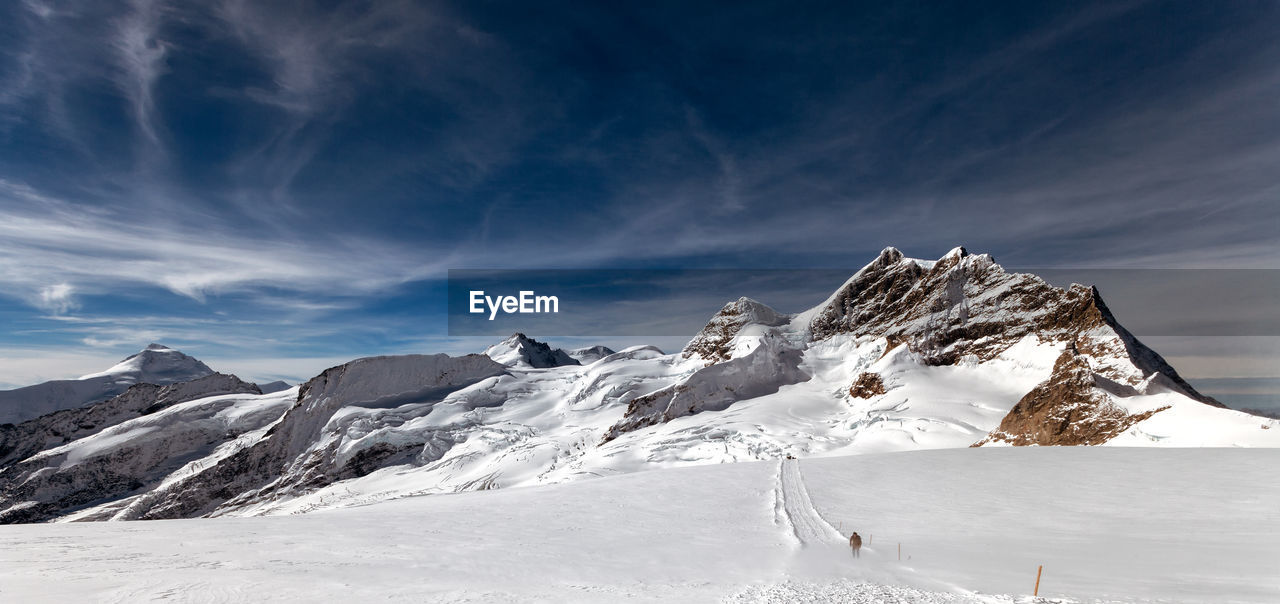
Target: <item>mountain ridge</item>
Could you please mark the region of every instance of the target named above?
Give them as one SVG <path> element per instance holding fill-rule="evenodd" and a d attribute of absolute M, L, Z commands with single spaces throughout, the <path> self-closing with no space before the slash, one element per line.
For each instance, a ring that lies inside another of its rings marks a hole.
<path fill-rule="evenodd" d="M 889 451 L 1012 445 L 1280 446 L 1280 422 L 1232 411 L 1193 390 L 1162 358 L 1123 329 L 1093 287 L 1053 288 L 1035 275 L 1007 273 L 993 259 L 957 248 L 936 261 L 911 259 L 889 247 L 818 305 L 790 316 L 746 297 L 728 303 L 675 355 L 647 346 L 588 350 L 592 360 L 516 333 L 476 356 L 410 355 L 361 358 L 326 370 L 300 386 L 271 394 L 240 393 L 179 403 L 74 439 L 0 468 L 0 521 L 145 519 L 296 513 L 415 495 L 552 483 L 667 466 Z M 17 485 L 85 483 L 89 492 L 73 498 L 54 488 L 43 496 Z"/>

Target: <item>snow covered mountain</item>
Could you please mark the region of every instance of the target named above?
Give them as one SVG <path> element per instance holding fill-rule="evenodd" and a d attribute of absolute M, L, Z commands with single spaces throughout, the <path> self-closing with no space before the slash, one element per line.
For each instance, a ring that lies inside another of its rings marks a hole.
<path fill-rule="evenodd" d="M 573 355 L 517 333 L 478 356 L 415 355 L 359 359 L 327 370 L 298 388 L 265 395 L 248 393 L 210 395 L 139 416 L 120 415 L 110 428 L 22 448 L 7 468 L 0 464 L 0 521 L 131 519 L 294 513 L 409 496 L 560 482 L 653 468 L 724 462 L 995 445 L 1280 446 L 1280 422 L 1233 411 L 1198 393 L 1163 359 L 1121 327 L 1094 288 L 1055 288 L 1033 275 L 1008 273 L 990 258 L 957 248 L 937 261 L 915 260 L 889 247 L 818 306 L 791 316 L 744 297 L 728 304 L 676 355 L 646 346 Z"/>
<path fill-rule="evenodd" d="M 83 376 L 74 380 L 59 380 L 7 391 L 0 391 L 0 424 L 23 422 L 59 410 L 76 408 L 121 394 L 132 385 L 142 383 L 162 385 L 188 381 L 212 374 L 213 370 L 198 360 L 166 346 L 153 343 L 140 352 L 130 356 L 106 371 Z"/>
<path fill-rule="evenodd" d="M 499 343 L 492 346 L 485 350 L 484 354 L 499 363 L 510 366 L 526 368 L 547 368 L 580 364 L 578 360 L 569 353 L 561 349 L 553 348 L 546 344 L 529 338 L 521 333 L 516 333 Z"/>
<path fill-rule="evenodd" d="M 184 475 L 168 479 L 162 486 L 134 499 L 112 517 L 118 519 L 176 518 L 207 514 L 222 506 L 242 506 L 295 497 L 345 479 L 362 476 L 377 468 L 389 466 L 420 465 L 435 461 L 453 446 L 449 432 L 439 433 L 430 429 L 396 430 L 454 393 L 503 373 L 503 366 L 480 354 L 456 358 L 441 354 L 365 358 L 330 369 L 300 387 L 294 403 L 266 430 L 224 448 L 221 457 Z"/>
<path fill-rule="evenodd" d="M 194 380 L 165 386 L 137 384 L 112 399 L 86 407 L 59 411 L 13 426 L 0 426 L 0 499 L 23 502 L 0 511 L 0 523 L 43 521 L 98 503 L 111 501 L 155 486 L 194 458 L 206 458 L 222 445 L 275 419 L 292 396 L 263 397 L 257 386 L 232 376 L 217 373 Z"/>
<path fill-rule="evenodd" d="M 583 365 L 588 365 L 617 352 L 607 347 L 597 345 L 568 351 L 568 355 Z"/>
<path fill-rule="evenodd" d="M 973 255 L 958 247 L 937 261 L 911 260 L 889 247 L 816 308 L 787 318 L 746 297 L 723 308 L 683 351 L 683 357 L 705 362 L 708 367 L 686 381 L 631 407 L 609 435 L 708 410 L 722 410 L 732 402 L 812 379 L 806 371 L 790 371 L 807 352 L 840 342 L 875 342 L 884 348 L 876 364 L 895 354 L 907 357 L 906 368 L 983 366 L 1012 353 L 1012 358 L 1051 367 L 1047 380 L 1018 401 L 998 428 L 977 444 L 1008 442 L 1019 444 L 1101 444 L 1180 401 L 1190 400 L 1223 409 L 1220 403 L 1195 391 L 1165 360 L 1120 326 L 1094 288 L 1076 285 L 1066 289 L 1053 287 L 1034 275 L 1007 273 L 987 255 Z M 892 398 L 875 366 L 854 375 L 849 394 L 855 398 Z M 1201 412 L 1199 407 L 1182 405 L 1172 415 Z"/>

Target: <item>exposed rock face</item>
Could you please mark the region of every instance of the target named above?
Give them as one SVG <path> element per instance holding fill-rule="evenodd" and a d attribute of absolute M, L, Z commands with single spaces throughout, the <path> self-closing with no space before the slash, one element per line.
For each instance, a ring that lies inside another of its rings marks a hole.
<path fill-rule="evenodd" d="M 723 410 L 736 401 L 777 392 L 781 386 L 801 382 L 809 378 L 799 367 L 803 352 L 789 345 L 777 336 L 765 335 L 754 349 L 744 355 L 701 368 L 682 381 L 631 401 L 623 418 L 606 432 L 603 442 L 608 442 L 623 433 L 669 421 L 673 419 L 702 412 Z"/>
<path fill-rule="evenodd" d="M 874 262 L 856 274 L 816 311 L 809 325 L 815 341 L 838 334 L 895 338 L 907 342 L 911 349 L 936 365 L 951 364 L 968 353 L 985 359 L 994 356 L 1025 335 L 1035 333 L 1051 339 L 1066 338 L 1066 332 L 1101 326 L 1104 320 L 1094 303 L 1096 297 L 1089 288 L 1080 287 L 1064 290 L 1053 287 L 1031 274 L 1008 274 L 987 255 L 974 256 L 959 247 L 934 263 L 905 259 L 897 249 L 887 247 Z"/>
<path fill-rule="evenodd" d="M 292 387 L 292 385 L 284 381 L 280 381 L 276 381 L 260 384 L 258 384 L 259 389 L 265 394 L 283 391 Z"/>
<path fill-rule="evenodd" d="M 904 342 L 929 364 L 950 365 L 969 354 L 980 360 L 989 360 L 1030 334 L 1045 342 L 1069 342 L 1093 359 L 1095 371 L 1112 381 L 1136 388 L 1158 387 L 1179 391 L 1200 401 L 1217 406 L 1222 405 L 1189 386 L 1166 361 L 1119 325 L 1095 288 L 1078 285 L 1058 289 L 1032 274 L 1008 273 L 987 254 L 973 255 L 958 247 L 934 263 L 907 259 L 895 248 L 886 248 L 876 260 L 860 271 L 812 313 L 809 329 L 815 341 L 839 334 L 884 337 L 895 343 Z"/>
<path fill-rule="evenodd" d="M 725 305 L 683 349 L 682 354 L 684 358 L 701 358 L 709 365 L 730 359 L 730 344 L 743 328 L 748 325 L 777 326 L 787 323 L 790 317 L 778 313 L 766 305 L 746 297 L 742 297 L 738 300 Z"/>
<path fill-rule="evenodd" d="M 191 454 L 205 451 L 234 436 L 234 427 L 194 413 L 177 422 L 170 422 L 156 415 L 179 404 L 215 396 L 238 394 L 261 395 L 258 387 L 231 375 L 215 374 L 192 381 L 164 386 L 137 384 L 120 396 L 89 407 L 59 411 L 0 431 L 4 463 L 0 467 L 0 523 L 37 522 L 59 516 L 80 506 L 113 500 L 152 485 L 188 461 Z M 101 433 L 99 446 L 79 446 L 68 444 Z"/>
<path fill-rule="evenodd" d="M 0 470 L 39 452 L 88 436 L 125 421 L 155 412 L 176 404 L 204 397 L 225 394 L 262 394 L 257 386 L 243 381 L 233 375 L 216 373 L 192 381 L 162 386 L 151 384 L 137 384 L 128 388 L 126 392 L 111 399 L 85 407 L 58 411 L 15 425 L 0 425 Z"/>
<path fill-rule="evenodd" d="M 1087 360 L 1072 344 L 1062 354 L 1056 362 L 1051 376 L 1023 397 L 987 438 L 974 444 L 975 447 L 990 443 L 1005 443 L 1017 446 L 1036 445 L 1096 445 L 1104 443 L 1138 423 L 1167 408 L 1163 407 L 1132 415 L 1110 402 L 1107 393 L 1098 387 L 1098 381 Z"/>
<path fill-rule="evenodd" d="M 528 337 L 521 333 L 516 333 L 505 340 L 487 349 L 484 354 L 496 361 L 505 365 L 515 367 L 548 368 L 569 365 L 579 365 L 579 361 L 563 350 Z"/>
<path fill-rule="evenodd" d="M 358 450 L 342 450 L 343 436 L 352 427 L 334 415 L 345 407 L 385 409 L 420 403 L 422 414 L 449 393 L 506 371 L 506 367 L 481 354 L 456 357 L 439 354 L 364 358 L 329 369 L 301 386 L 296 403 L 256 442 L 219 461 L 216 465 L 148 494 L 130 506 L 129 518 L 145 519 L 178 518 L 208 514 L 222 505 L 247 505 L 264 498 L 295 493 L 323 486 L 337 480 L 362 475 L 395 457 L 442 454 L 450 442 L 435 443 L 448 435 L 422 433 L 416 442 L 379 443 L 375 441 Z"/>
<path fill-rule="evenodd" d="M 855 380 L 849 391 L 850 396 L 857 398 L 870 398 L 874 396 L 885 394 L 886 390 L 882 379 L 879 374 L 872 372 L 862 372 Z"/>

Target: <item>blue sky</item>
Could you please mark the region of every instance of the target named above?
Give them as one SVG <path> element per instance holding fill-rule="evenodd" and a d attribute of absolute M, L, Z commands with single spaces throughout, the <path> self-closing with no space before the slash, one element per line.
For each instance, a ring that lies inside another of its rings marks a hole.
<path fill-rule="evenodd" d="M 249 377 L 305 378 L 328 365 L 369 353 L 476 351 L 484 342 L 447 337 L 443 277 L 449 268 L 858 268 L 888 244 L 931 259 L 960 244 L 1012 266 L 1280 268 L 1280 6 L 1272 2 L 940 3 L 542 3 L 21 1 L 0 5 L 0 321 L 0 385 L 88 373 L 157 339 Z M 1226 344 L 1184 338 L 1151 345 L 1209 377 L 1272 377 L 1280 343 L 1264 337 Z"/>

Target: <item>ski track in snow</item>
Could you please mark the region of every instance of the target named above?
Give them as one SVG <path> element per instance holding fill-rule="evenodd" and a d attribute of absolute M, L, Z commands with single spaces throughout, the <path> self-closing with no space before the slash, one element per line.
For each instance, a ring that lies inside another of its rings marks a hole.
<path fill-rule="evenodd" d="M 789 459 L 780 461 L 778 475 L 778 490 L 781 494 L 783 513 L 784 518 L 792 530 L 793 535 L 802 547 L 840 542 L 843 538 L 840 533 L 820 516 L 814 507 L 804 484 L 797 460 Z"/>
<path fill-rule="evenodd" d="M 874 604 L 1070 604 L 1070 600 L 1038 598 L 1030 596 L 990 595 L 933 592 L 904 586 L 884 585 L 843 579 L 827 583 L 818 583 L 794 581 L 751 587 L 724 600 L 725 604 L 768 603 L 788 604 L 798 602 L 823 603 Z"/>
<path fill-rule="evenodd" d="M 789 576 L 784 581 L 751 586 L 724 599 L 726 604 L 753 603 L 789 603 L 793 602 L 875 604 L 905 603 L 950 604 L 1022 604 L 1067 603 L 1073 601 L 1003 595 L 937 592 L 897 585 L 888 585 L 848 579 L 825 581 Z M 796 458 L 779 461 L 773 492 L 775 524 L 788 526 L 790 534 L 802 550 L 810 550 L 807 560 L 795 559 L 793 572 L 814 561 L 811 556 L 824 556 L 844 551 L 846 537 L 822 517 L 813 504 Z"/>

